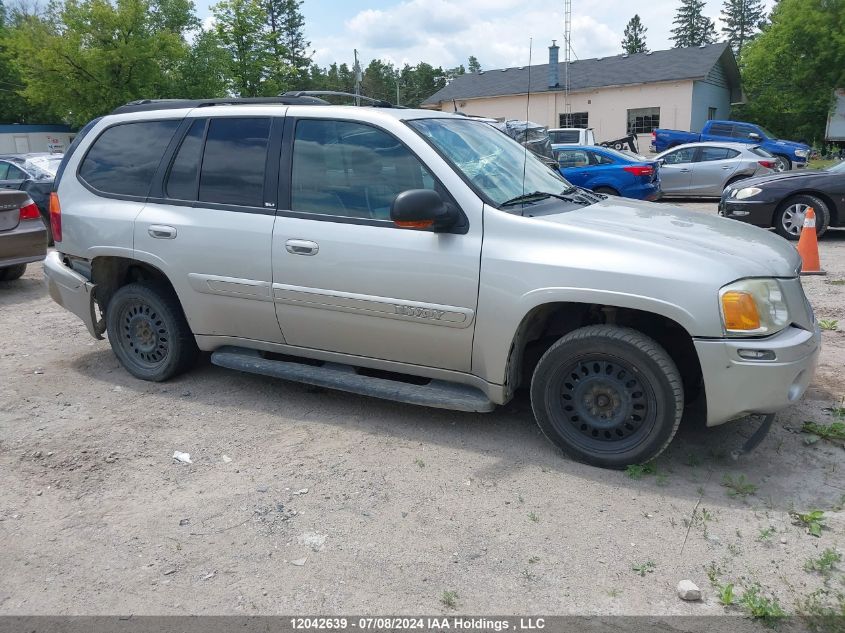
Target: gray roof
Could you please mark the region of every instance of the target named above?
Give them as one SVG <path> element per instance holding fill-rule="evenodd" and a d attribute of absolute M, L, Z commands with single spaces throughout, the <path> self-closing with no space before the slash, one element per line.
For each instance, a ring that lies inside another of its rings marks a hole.
<path fill-rule="evenodd" d="M 717 43 L 699 47 L 677 48 L 649 53 L 642 53 L 572 61 L 570 65 L 570 91 L 576 91 L 613 86 L 705 78 L 720 59 L 731 84 L 738 89 L 739 85 L 739 73 L 733 53 L 727 43 Z M 530 69 L 526 67 L 516 68 L 490 70 L 458 76 L 442 89 L 427 99 L 423 105 L 435 105 L 442 101 L 519 94 L 526 94 Z M 559 63 L 560 87 L 549 88 L 549 63 L 530 66 L 531 93 L 547 92 L 551 90 L 561 91 L 564 80 L 565 64 Z"/>

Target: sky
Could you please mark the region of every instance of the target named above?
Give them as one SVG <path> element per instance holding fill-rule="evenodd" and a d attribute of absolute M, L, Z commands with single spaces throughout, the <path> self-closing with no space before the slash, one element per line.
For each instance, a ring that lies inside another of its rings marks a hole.
<path fill-rule="evenodd" d="M 548 62 L 548 47 L 553 39 L 563 42 L 563 0 L 545 5 L 521 0 L 373 0 L 364 3 L 351 0 L 303 0 L 302 9 L 305 19 L 305 34 L 311 45 L 314 61 L 324 67 L 335 61 L 351 63 L 356 48 L 363 65 L 376 58 L 400 65 L 422 61 L 446 68 L 466 63 L 470 55 L 477 57 L 484 69 L 527 65 L 529 58 L 529 41 L 533 39 L 532 64 Z M 572 0 L 572 41 L 573 59 L 607 56 L 620 53 L 622 34 L 628 21 L 636 12 L 648 30 L 646 34 L 647 45 L 652 50 L 671 48 L 670 31 L 679 0 L 655 0 L 636 2 L 621 0 Z M 718 22 L 722 0 L 709 0 L 706 5 L 705 14 Z M 196 0 L 200 18 L 208 17 L 211 0 Z M 766 8 L 771 8 L 775 0 L 765 0 Z"/>

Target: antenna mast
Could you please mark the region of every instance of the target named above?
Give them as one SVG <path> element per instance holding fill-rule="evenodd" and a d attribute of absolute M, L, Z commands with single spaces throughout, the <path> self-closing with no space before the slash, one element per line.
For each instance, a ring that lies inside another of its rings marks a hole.
<path fill-rule="evenodd" d="M 357 49 L 353 49 L 354 55 L 354 61 L 353 70 L 355 82 L 355 87 L 354 91 L 356 96 L 355 103 L 356 106 L 360 106 L 361 83 L 362 79 L 362 74 L 360 65 L 358 59 L 358 54 Z"/>
<path fill-rule="evenodd" d="M 572 49 L 571 42 L 572 0 L 564 0 L 564 117 L 566 121 L 565 127 L 572 127 L 572 122 L 570 96 L 570 71 L 571 53 Z"/>

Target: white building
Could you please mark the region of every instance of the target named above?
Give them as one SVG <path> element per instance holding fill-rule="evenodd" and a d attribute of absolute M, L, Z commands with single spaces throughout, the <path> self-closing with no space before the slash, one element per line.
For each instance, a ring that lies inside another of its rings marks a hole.
<path fill-rule="evenodd" d="M 559 47 L 553 43 L 549 48 L 549 64 L 482 71 L 459 76 L 424 102 L 423 107 L 502 119 L 527 119 L 551 127 L 592 127 L 598 142 L 632 134 L 649 135 L 656 126 L 699 132 L 707 119 L 729 119 L 731 105 L 742 101 L 739 69 L 731 49 L 727 43 L 572 61 L 568 67 L 570 92 L 568 114 L 565 105 L 564 87 L 566 66 L 558 61 Z M 528 100 L 529 76 L 531 89 Z"/>
<path fill-rule="evenodd" d="M 21 154 L 33 152 L 41 152 L 62 153 L 67 149 L 75 135 L 68 126 L 61 125 L 1 124 L 0 129 L 0 154 Z"/>

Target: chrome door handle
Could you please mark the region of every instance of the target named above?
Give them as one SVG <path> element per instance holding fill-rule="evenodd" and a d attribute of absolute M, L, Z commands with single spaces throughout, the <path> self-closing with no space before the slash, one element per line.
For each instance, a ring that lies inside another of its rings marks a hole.
<path fill-rule="evenodd" d="M 721 169 L 726 170 L 734 168 L 732 167 L 734 166 L 726 165 L 724 166 L 722 166 Z"/>
<path fill-rule="evenodd" d="M 152 238 L 159 239 L 174 239 L 177 235 L 177 231 L 174 227 L 163 225 L 151 225 L 148 229 L 148 233 Z"/>
<path fill-rule="evenodd" d="M 679 170 L 680 173 L 689 173 L 690 171 L 690 169 L 684 168 Z"/>
<path fill-rule="evenodd" d="M 317 254 L 319 250 L 319 247 L 317 243 L 309 240 L 291 239 L 286 241 L 285 246 L 287 251 L 292 254 L 299 255 L 313 256 Z"/>

